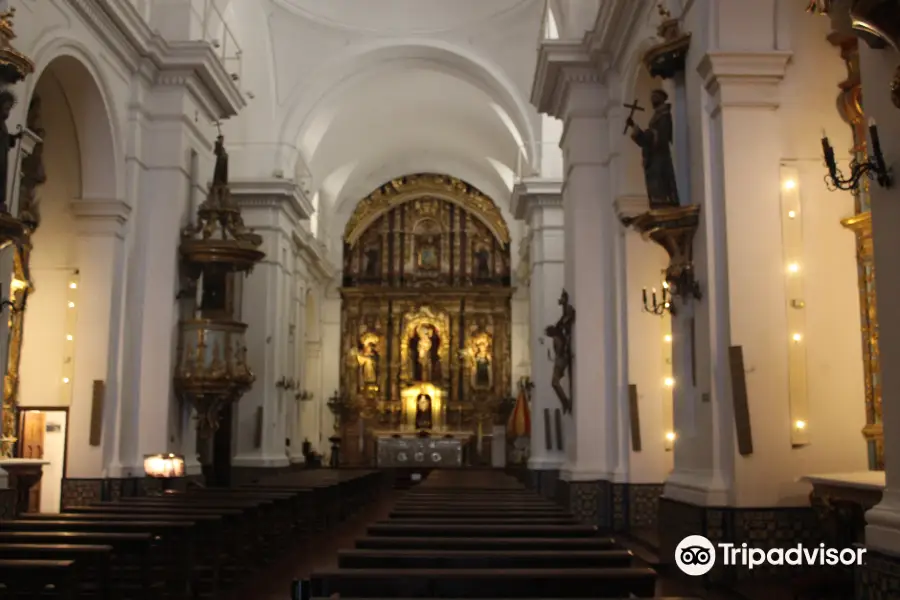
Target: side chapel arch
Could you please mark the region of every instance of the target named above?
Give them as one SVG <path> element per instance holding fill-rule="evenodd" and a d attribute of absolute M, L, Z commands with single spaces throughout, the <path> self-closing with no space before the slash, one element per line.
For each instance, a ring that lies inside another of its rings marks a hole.
<path fill-rule="evenodd" d="M 432 402 L 433 429 L 440 431 L 474 432 L 478 422 L 489 419 L 499 400 L 510 397 L 510 294 L 510 236 L 508 227 L 494 201 L 466 182 L 444 174 L 420 173 L 397 178 L 382 185 L 359 202 L 345 228 L 342 291 L 342 387 L 364 423 L 364 429 L 395 432 L 415 428 L 417 399 L 426 394 Z M 360 427 L 354 422 L 349 429 L 357 433 Z"/>

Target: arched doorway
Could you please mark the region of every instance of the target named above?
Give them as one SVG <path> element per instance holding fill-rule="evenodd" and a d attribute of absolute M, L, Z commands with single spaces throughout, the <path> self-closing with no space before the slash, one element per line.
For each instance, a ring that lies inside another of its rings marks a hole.
<path fill-rule="evenodd" d="M 342 296 L 341 387 L 348 410 L 340 416 L 345 463 L 390 465 L 382 462 L 382 441 L 408 435 L 421 436 L 424 429 L 443 438 L 454 437 L 466 445 L 478 438 L 478 453 L 470 453 L 468 462 L 476 464 L 490 456 L 488 444 L 482 444 L 482 433 L 488 434 L 501 402 L 511 396 L 511 305 L 509 230 L 496 204 L 470 184 L 443 174 L 406 175 L 383 185 L 359 202 L 345 229 Z"/>
<path fill-rule="evenodd" d="M 28 211 L 36 224 L 29 251 L 17 257 L 13 282 L 28 288 L 26 309 L 11 316 L 6 391 L 6 405 L 18 406 L 17 455 L 34 457 L 39 452 L 51 463 L 45 467 L 39 509 L 54 512 L 66 498 L 65 480 L 101 478 L 112 449 L 112 440 L 104 426 L 115 418 L 115 360 L 118 342 L 121 287 L 122 235 L 129 208 L 118 200 L 118 173 L 112 124 L 105 97 L 91 69 L 79 59 L 65 53 L 52 59 L 40 70 L 27 103 L 27 127 L 43 139 L 23 166 L 18 211 Z"/>

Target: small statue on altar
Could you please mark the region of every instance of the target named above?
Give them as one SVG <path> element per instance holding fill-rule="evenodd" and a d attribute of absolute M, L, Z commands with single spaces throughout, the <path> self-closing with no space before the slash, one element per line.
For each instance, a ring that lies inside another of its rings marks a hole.
<path fill-rule="evenodd" d="M 421 393 L 417 396 L 416 403 L 415 424 L 416 430 L 425 430 L 433 428 L 432 400 L 429 394 Z"/>
<path fill-rule="evenodd" d="M 359 380 L 361 385 L 373 385 L 377 384 L 378 365 L 380 358 L 375 341 L 368 341 L 363 344 L 362 352 L 357 353 L 357 359 L 359 366 Z"/>
<path fill-rule="evenodd" d="M 440 336 L 432 325 L 422 325 L 417 328 L 408 345 L 411 363 L 413 380 L 420 382 L 432 382 L 439 381 L 441 377 L 440 350 Z"/>
<path fill-rule="evenodd" d="M 654 110 L 646 129 L 641 129 L 630 115 L 626 122 L 626 128 L 632 128 L 631 138 L 642 150 L 642 161 L 647 192 L 651 209 L 670 207 L 678 207 L 680 203 L 671 148 L 673 140 L 673 121 L 667 92 L 657 88 L 651 94 L 651 103 Z"/>

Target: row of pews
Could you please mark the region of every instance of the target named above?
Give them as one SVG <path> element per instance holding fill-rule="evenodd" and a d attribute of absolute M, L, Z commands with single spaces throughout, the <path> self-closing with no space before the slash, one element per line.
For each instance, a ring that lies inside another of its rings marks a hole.
<path fill-rule="evenodd" d="M 370 525 L 366 536 L 358 539 L 354 548 L 340 551 L 336 569 L 312 573 L 309 583 L 312 598 L 428 598 L 610 598 L 655 597 L 656 573 L 593 526 L 583 524 L 556 505 L 520 487 L 518 483 L 499 472 L 482 472 L 477 478 L 469 471 L 433 471 L 421 485 L 399 498 L 387 520 Z"/>
<path fill-rule="evenodd" d="M 311 533 L 328 529 L 370 502 L 383 487 L 382 474 L 376 471 L 308 470 L 270 476 L 254 484 L 233 488 L 197 488 L 187 492 L 128 498 L 81 507 L 72 507 L 59 514 L 24 514 L 15 520 L 0 521 L 0 598 L 128 600 L 191 600 L 201 598 L 217 599 L 247 583 L 250 578 L 275 561 L 284 548 Z"/>

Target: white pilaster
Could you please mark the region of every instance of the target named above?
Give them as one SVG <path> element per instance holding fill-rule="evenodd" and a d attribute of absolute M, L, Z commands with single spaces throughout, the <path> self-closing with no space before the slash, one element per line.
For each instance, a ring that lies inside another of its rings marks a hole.
<path fill-rule="evenodd" d="M 784 315 L 785 289 L 759 296 L 757 272 L 782 273 L 785 267 L 780 244 L 762 244 L 758 241 L 781 229 L 780 180 L 780 154 L 771 150 L 780 147 L 779 88 L 790 54 L 785 52 L 709 53 L 697 67 L 708 93 L 703 125 L 707 187 L 702 197 L 702 218 L 694 245 L 696 273 L 705 291 L 702 303 L 685 306 L 678 303 L 679 314 L 673 321 L 674 422 L 675 426 L 674 468 L 665 485 L 665 497 L 699 505 L 727 505 L 736 491 L 735 454 L 735 431 L 728 349 L 733 345 L 743 346 L 746 355 L 770 354 L 772 345 L 759 336 L 758 319 L 763 315 L 775 331 L 783 331 L 786 364 L 789 339 Z M 782 397 L 787 385 L 786 370 L 749 380 L 751 398 Z M 698 378 L 699 390 L 691 382 L 689 328 L 692 308 L 696 313 L 696 338 L 708 337 L 708 344 L 697 344 Z M 741 496 L 755 506 L 767 503 L 753 498 L 754 490 L 741 490 Z M 708 402 L 702 401 L 702 388 L 709 389 Z M 757 403 L 750 410 L 771 410 Z M 753 423 L 765 422 L 759 413 Z"/>
<path fill-rule="evenodd" d="M 282 467 L 290 464 L 285 449 L 288 409 L 294 403 L 293 390 L 276 385 L 279 380 L 293 378 L 293 357 L 288 357 L 290 330 L 289 312 L 293 309 L 293 271 L 290 259 L 293 255 L 293 236 L 300 219 L 308 218 L 312 208 L 292 181 L 274 179 L 253 181 L 231 181 L 231 194 L 241 208 L 245 223 L 263 237 L 263 250 L 267 257 L 257 265 L 244 283 L 242 320 L 249 326 L 246 335 L 249 365 L 257 377 L 255 383 L 238 404 L 235 419 L 235 441 L 233 467 Z M 256 444 L 258 416 L 261 407 L 262 411 L 262 426 L 260 444 Z"/>
<path fill-rule="evenodd" d="M 561 408 L 555 393 L 551 387 L 552 362 L 547 353 L 550 347 L 543 333 L 545 327 L 556 322 L 560 316 L 559 296 L 564 284 L 564 220 L 562 204 L 562 180 L 524 179 L 513 188 L 513 204 L 516 218 L 525 220 L 530 230 L 529 266 L 531 370 L 532 384 L 532 421 L 529 468 L 535 470 L 559 470 L 562 466 L 566 455 L 559 450 L 553 425 L 555 409 Z M 546 429 L 545 413 L 549 413 L 550 431 Z M 551 445 L 547 449 L 548 438 Z"/>
<path fill-rule="evenodd" d="M 150 90 L 135 89 L 138 98 L 131 113 L 128 154 L 129 179 L 136 205 L 127 270 L 123 356 L 123 381 L 118 452 L 110 464 L 109 477 L 143 476 L 143 455 L 169 451 L 181 451 L 175 416 L 181 408 L 173 392 L 172 379 L 179 315 L 176 298 L 178 291 L 178 251 L 181 229 L 187 224 L 191 208 L 189 200 L 191 151 L 209 157 L 214 129 L 198 129 L 193 121 L 195 103 L 184 78 L 166 79 Z"/>
<path fill-rule="evenodd" d="M 83 199 L 72 201 L 71 209 L 75 217 L 75 251 L 78 268 L 77 282 L 69 283 L 78 287 L 77 318 L 72 340 L 75 360 L 72 381 L 72 401 L 67 428 L 69 447 L 66 463 L 66 477 L 75 478 L 101 477 L 116 446 L 115 434 L 121 383 L 118 370 L 118 358 L 120 349 L 126 258 L 124 239 L 127 219 L 132 209 L 125 201 L 110 199 Z M 100 447 L 89 446 L 89 440 L 94 380 L 105 383 L 103 426 L 103 434 Z"/>
<path fill-rule="evenodd" d="M 563 153 L 565 180 L 563 191 L 565 255 L 565 288 L 577 313 L 573 334 L 573 372 L 570 377 L 574 407 L 565 435 L 566 460 L 561 475 L 568 481 L 610 480 L 615 470 L 618 450 L 617 428 L 607 429 L 604 435 L 598 434 L 602 424 L 616 422 L 618 387 L 615 245 L 617 222 L 610 191 L 607 113 L 609 93 L 600 76 L 601 66 L 594 63 L 589 50 L 579 42 L 544 41 L 541 46 L 531 102 L 541 111 L 561 119 L 565 129 L 560 143 Z"/>
<path fill-rule="evenodd" d="M 889 190 L 872 183 L 870 189 L 876 277 L 876 292 L 881 306 L 889 307 L 891 299 L 900 296 L 900 274 L 895 265 L 900 252 L 900 237 L 896 234 L 900 221 L 900 146 L 900 112 L 890 101 L 888 86 L 898 61 L 898 53 L 890 51 L 873 51 L 861 40 L 860 45 L 860 63 L 866 114 L 877 122 L 883 152 L 888 166 L 893 168 L 895 182 Z M 900 312 L 888 309 L 878 313 L 878 343 L 881 363 L 882 417 L 884 432 L 885 471 L 886 487 L 881 502 L 866 514 L 867 525 L 865 534 L 866 546 L 900 556 L 900 372 L 891 367 L 900 363 Z"/>

